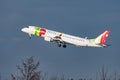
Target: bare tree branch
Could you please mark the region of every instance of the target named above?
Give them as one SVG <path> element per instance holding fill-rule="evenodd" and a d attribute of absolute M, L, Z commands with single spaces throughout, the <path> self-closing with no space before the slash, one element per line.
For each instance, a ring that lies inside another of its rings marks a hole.
<path fill-rule="evenodd" d="M 21 65 L 17 65 L 17 69 L 18 69 L 21 75 L 22 76 L 17 77 L 19 76 L 14 76 L 13 74 L 11 75 L 12 79 L 13 80 L 41 80 L 41 71 L 39 70 L 39 66 L 40 66 L 39 62 L 36 62 L 35 64 L 33 57 L 28 58 L 27 60 L 23 61 Z"/>

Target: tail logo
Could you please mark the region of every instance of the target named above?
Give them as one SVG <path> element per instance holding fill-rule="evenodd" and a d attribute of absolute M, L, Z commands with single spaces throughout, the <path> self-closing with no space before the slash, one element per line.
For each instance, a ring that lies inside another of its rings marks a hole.
<path fill-rule="evenodd" d="M 100 41 L 101 44 L 103 45 L 105 43 L 108 36 L 110 32 L 111 31 L 106 30 L 102 35 Z"/>

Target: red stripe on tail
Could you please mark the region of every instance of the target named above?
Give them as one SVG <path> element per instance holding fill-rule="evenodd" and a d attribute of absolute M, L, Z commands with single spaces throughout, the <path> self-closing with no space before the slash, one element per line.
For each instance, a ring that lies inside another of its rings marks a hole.
<path fill-rule="evenodd" d="M 100 40 L 100 44 L 104 45 L 105 42 L 110 32 L 111 31 L 107 30 L 104 32 L 103 33 Z"/>

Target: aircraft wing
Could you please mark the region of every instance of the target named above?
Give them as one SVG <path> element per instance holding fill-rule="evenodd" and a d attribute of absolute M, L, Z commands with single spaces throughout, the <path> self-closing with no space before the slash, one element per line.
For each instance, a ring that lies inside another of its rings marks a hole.
<path fill-rule="evenodd" d="M 52 38 L 51 37 L 51 42 L 56 42 L 58 45 L 58 47 L 61 47 L 62 44 L 65 49 L 66 47 L 66 43 L 62 40 L 61 36 L 56 36 Z"/>
<path fill-rule="evenodd" d="M 56 36 L 54 37 L 45 37 L 45 40 L 51 42 L 56 42 L 58 46 L 59 47 L 63 46 L 64 48 L 68 47 L 66 46 L 66 42 L 63 41 L 61 37 L 62 36 Z"/>

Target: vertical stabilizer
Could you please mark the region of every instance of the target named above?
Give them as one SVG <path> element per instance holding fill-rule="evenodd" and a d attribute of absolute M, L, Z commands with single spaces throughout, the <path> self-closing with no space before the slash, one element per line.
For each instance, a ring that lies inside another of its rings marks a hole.
<path fill-rule="evenodd" d="M 98 44 L 104 45 L 108 36 L 110 32 L 111 31 L 107 30 L 105 31 L 100 35 L 96 38 L 94 40 L 95 43 Z"/>

